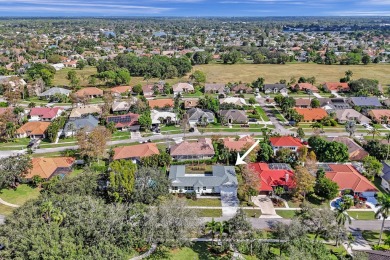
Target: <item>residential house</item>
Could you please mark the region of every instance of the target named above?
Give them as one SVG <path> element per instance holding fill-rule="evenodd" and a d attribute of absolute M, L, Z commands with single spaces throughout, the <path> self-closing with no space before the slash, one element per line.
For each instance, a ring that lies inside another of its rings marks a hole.
<path fill-rule="evenodd" d="M 172 86 L 174 96 L 184 93 L 189 93 L 194 92 L 195 89 L 194 89 L 193 85 L 192 85 L 188 83 L 178 83 Z"/>
<path fill-rule="evenodd" d="M 138 114 L 128 113 L 124 115 L 113 115 L 107 116 L 106 120 L 108 124 L 112 122 L 115 124 L 115 128 L 119 130 L 130 129 L 128 130 L 134 131 L 138 131 L 140 128 L 139 121 L 138 123 L 139 116 Z"/>
<path fill-rule="evenodd" d="M 341 109 L 348 109 L 352 108 L 350 104 L 343 98 L 318 98 L 318 99 L 320 103 L 320 107 L 328 111 L 333 111 Z"/>
<path fill-rule="evenodd" d="M 368 111 L 368 115 L 374 122 L 379 123 L 389 123 L 390 121 L 390 109 L 373 109 Z"/>
<path fill-rule="evenodd" d="M 171 110 L 173 108 L 174 104 L 174 100 L 172 99 L 154 99 L 152 100 L 148 100 L 149 107 L 152 109 L 158 109 Z"/>
<path fill-rule="evenodd" d="M 183 98 L 184 106 L 185 109 L 188 109 L 196 107 L 198 104 L 199 98 Z"/>
<path fill-rule="evenodd" d="M 124 146 L 118 147 L 113 149 L 114 153 L 113 160 L 117 160 L 126 159 L 131 160 L 135 163 L 139 163 L 140 159 L 146 157 L 160 154 L 160 153 L 156 144 L 154 143 L 143 143 L 145 144 L 141 144 L 129 146 Z"/>
<path fill-rule="evenodd" d="M 377 202 L 375 196 L 379 191 L 367 178 L 362 175 L 350 164 L 320 164 L 319 167 L 324 169 L 326 177 L 334 182 L 338 183 L 339 191 L 341 192 L 347 190 L 352 190 L 355 195 L 366 198 L 368 203 L 369 202 L 375 205 Z"/>
<path fill-rule="evenodd" d="M 202 160 L 211 159 L 215 154 L 214 148 L 212 142 L 210 138 L 199 138 L 197 142 L 192 142 L 184 141 L 171 147 L 170 152 L 173 159 L 178 161 L 189 160 Z"/>
<path fill-rule="evenodd" d="M 377 97 L 350 97 L 348 100 L 351 105 L 353 106 L 362 107 L 366 107 L 379 108 L 383 106 Z"/>
<path fill-rule="evenodd" d="M 165 123 L 171 124 L 169 123 L 176 123 L 177 120 L 176 115 L 177 114 L 167 111 L 165 111 L 151 110 L 151 115 L 152 123 L 153 125 L 157 125 Z M 161 121 L 162 118 L 162 123 Z"/>
<path fill-rule="evenodd" d="M 215 119 L 215 116 L 213 112 L 209 110 L 203 110 L 199 108 L 192 108 L 187 111 L 188 119 L 190 125 L 202 124 L 206 122 L 209 123 L 213 123 Z"/>
<path fill-rule="evenodd" d="M 50 108 L 44 107 L 34 107 L 36 108 L 31 108 L 29 116 L 30 116 L 29 122 L 30 121 L 52 121 L 56 118 L 60 116 L 63 111 L 61 108 L 57 107 Z"/>
<path fill-rule="evenodd" d="M 32 158 L 32 168 L 28 172 L 25 178 L 31 180 L 34 176 L 38 176 L 46 180 L 51 178 L 57 176 L 63 177 L 68 174 L 72 171 L 72 167 L 75 163 L 75 159 L 70 157 L 61 157 L 45 158 L 39 157 L 41 158 Z"/>
<path fill-rule="evenodd" d="M 326 82 L 322 84 L 323 88 L 325 91 L 334 92 L 346 92 L 350 90 L 348 83 L 336 82 Z"/>
<path fill-rule="evenodd" d="M 117 97 L 121 97 L 122 95 L 126 95 L 131 94 L 132 90 L 132 87 L 130 86 L 116 86 L 118 87 L 114 87 L 110 89 L 111 92 L 113 96 Z"/>
<path fill-rule="evenodd" d="M 274 94 L 278 93 L 282 93 L 286 94 L 288 93 L 288 89 L 286 85 L 287 84 L 265 84 L 263 88 L 264 92 L 264 93 L 269 94 L 274 93 Z"/>
<path fill-rule="evenodd" d="M 238 94 L 245 94 L 243 93 L 249 94 L 253 93 L 253 89 L 250 87 L 244 84 L 238 84 L 231 88 L 231 91 Z"/>
<path fill-rule="evenodd" d="M 247 124 L 248 122 L 248 118 L 245 112 L 246 111 L 241 110 L 232 109 L 228 110 L 222 110 L 220 111 L 220 115 L 224 120 L 224 122 L 226 122 L 229 124 Z"/>
<path fill-rule="evenodd" d="M 327 137 L 327 140 L 330 141 L 334 141 L 345 144 L 348 148 L 349 158 L 350 161 L 361 161 L 368 155 L 369 155 L 367 151 L 366 151 L 358 144 L 352 139 L 351 138 L 339 136 L 340 137 Z"/>
<path fill-rule="evenodd" d="M 381 183 L 381 186 L 386 189 L 386 190 L 390 192 L 390 165 L 384 161 L 382 162 L 383 166 L 381 178 L 382 179 Z"/>
<path fill-rule="evenodd" d="M 311 99 L 307 98 L 296 98 L 295 101 L 296 102 L 295 107 L 302 108 L 310 108 L 311 104 Z"/>
<path fill-rule="evenodd" d="M 319 91 L 319 89 L 315 86 L 309 83 L 298 83 L 296 84 L 292 87 L 294 90 L 301 91 L 309 92 L 310 91 L 314 93 L 318 93 Z"/>
<path fill-rule="evenodd" d="M 70 60 L 72 61 L 68 61 L 63 63 L 64 67 L 71 68 L 76 68 L 77 66 L 77 60 Z"/>
<path fill-rule="evenodd" d="M 33 139 L 44 138 L 46 137 L 46 133 L 48 128 L 51 123 L 52 122 L 43 122 L 38 121 L 34 122 L 28 122 L 21 126 L 16 132 L 17 139 L 18 138 L 22 138 L 29 137 Z"/>
<path fill-rule="evenodd" d="M 349 121 L 353 120 L 359 123 L 366 124 L 372 123 L 371 122 L 371 120 L 367 117 L 363 115 L 357 111 L 353 109 L 344 109 L 342 110 L 337 110 L 335 111 L 337 120 L 339 123 L 343 124 Z"/>
<path fill-rule="evenodd" d="M 204 88 L 204 92 L 206 93 L 219 94 L 225 94 L 225 84 L 223 83 L 206 83 Z"/>
<path fill-rule="evenodd" d="M 224 147 L 228 149 L 230 151 L 244 151 L 242 150 L 250 147 L 256 142 L 254 138 L 251 136 L 244 136 L 236 140 L 235 138 L 229 137 L 224 138 L 223 141 Z"/>
<path fill-rule="evenodd" d="M 169 179 L 171 183 L 170 188 L 170 192 L 174 193 L 178 193 L 195 192 L 198 194 L 218 194 L 225 193 L 232 194 L 234 198 L 237 194 L 238 183 L 236 174 L 233 166 L 228 166 L 216 165 L 212 166 L 212 172 L 206 172 L 202 173 L 196 172 L 192 172 L 190 167 L 185 165 L 174 165 L 170 166 Z"/>
<path fill-rule="evenodd" d="M 70 114 L 69 119 L 72 120 L 89 115 L 94 115 L 96 116 L 101 115 L 102 111 L 101 107 L 97 105 L 85 105 L 87 106 L 76 107 L 78 108 L 73 108 Z"/>
<path fill-rule="evenodd" d="M 83 130 L 89 133 L 95 129 L 98 125 L 99 124 L 99 120 L 95 117 L 92 115 L 88 115 L 88 116 L 68 121 L 65 125 L 63 133 L 66 137 L 74 136 L 77 131 Z"/>
<path fill-rule="evenodd" d="M 95 87 L 85 87 L 87 88 L 80 89 L 80 90 L 76 92 L 77 97 L 93 98 L 102 97 L 103 95 L 103 90 L 99 89 Z"/>
<path fill-rule="evenodd" d="M 57 87 L 53 87 L 43 92 L 38 95 L 40 98 L 49 99 L 50 99 L 56 95 L 62 95 L 69 96 L 72 91 L 67 89 Z"/>
<path fill-rule="evenodd" d="M 246 106 L 247 104 L 244 98 L 232 97 L 225 97 L 227 98 L 220 99 L 220 104 L 234 104 L 232 105 L 243 107 L 241 106 Z"/>
<path fill-rule="evenodd" d="M 162 93 L 163 91 L 164 85 L 159 83 L 157 85 L 157 83 L 155 84 L 149 84 L 145 85 L 142 87 L 143 95 L 146 97 L 150 97 L 154 96 L 155 89 L 158 93 Z"/>
<path fill-rule="evenodd" d="M 304 146 L 300 139 L 290 136 L 281 136 L 277 137 L 272 137 L 268 138 L 270 139 L 271 146 L 274 152 L 275 155 L 277 151 L 283 148 L 287 148 L 294 152 L 297 152 L 300 147 Z"/>
<path fill-rule="evenodd" d="M 291 168 L 288 164 L 276 163 L 266 164 L 268 163 L 261 163 L 255 162 L 257 163 L 251 163 L 247 166 L 258 175 L 260 180 L 259 191 L 260 194 L 266 194 L 264 195 L 272 194 L 277 187 L 282 187 L 285 191 L 289 191 L 293 189 L 296 185 L 294 179 L 294 173 Z"/>
<path fill-rule="evenodd" d="M 303 121 L 307 122 L 318 121 L 328 116 L 327 111 L 321 108 L 294 108 L 298 114 L 302 115 L 303 117 Z"/>
<path fill-rule="evenodd" d="M 114 112 L 126 112 L 130 109 L 130 105 L 129 102 L 125 101 L 114 101 L 111 107 L 111 110 Z"/>

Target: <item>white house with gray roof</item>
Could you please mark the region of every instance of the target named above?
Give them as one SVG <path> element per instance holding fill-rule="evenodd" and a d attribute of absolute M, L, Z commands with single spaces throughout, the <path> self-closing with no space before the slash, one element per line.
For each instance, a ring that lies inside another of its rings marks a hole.
<path fill-rule="evenodd" d="M 171 182 L 170 192 L 175 193 L 183 192 L 181 193 L 191 192 L 195 191 L 197 194 L 201 194 L 220 193 L 226 191 L 233 191 L 236 196 L 238 183 L 235 170 L 233 166 L 226 166 L 218 165 L 212 166 L 212 172 L 199 173 L 195 172 L 191 172 L 191 170 L 188 166 L 184 165 L 174 165 L 170 167 L 169 179 Z"/>
<path fill-rule="evenodd" d="M 187 111 L 189 123 L 191 125 L 201 124 L 205 122 L 206 120 L 209 124 L 210 123 L 214 122 L 215 118 L 215 116 L 213 112 L 209 110 L 204 110 L 197 108 L 192 108 Z"/>

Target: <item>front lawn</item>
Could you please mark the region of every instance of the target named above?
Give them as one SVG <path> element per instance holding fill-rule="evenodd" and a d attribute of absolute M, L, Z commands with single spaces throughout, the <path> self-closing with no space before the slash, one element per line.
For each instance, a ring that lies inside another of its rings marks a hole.
<path fill-rule="evenodd" d="M 295 216 L 296 211 L 294 210 L 275 210 L 277 215 L 281 216 L 282 218 L 291 219 Z"/>
<path fill-rule="evenodd" d="M 213 199 L 208 198 L 204 198 L 202 199 L 193 200 L 191 199 L 187 199 L 187 202 L 188 206 L 194 206 L 211 207 L 221 207 L 221 201 L 219 198 Z"/>
<path fill-rule="evenodd" d="M 262 117 L 264 121 L 270 121 L 264 110 L 260 107 L 256 107 L 255 110 L 257 110 L 257 111 L 261 117 Z"/>
<path fill-rule="evenodd" d="M 372 211 L 347 211 L 349 216 L 353 218 L 353 219 L 360 220 L 375 220 L 375 213 Z"/>
<path fill-rule="evenodd" d="M 200 217 L 222 217 L 222 209 L 193 209 L 198 215 Z"/>
<path fill-rule="evenodd" d="M 26 184 L 21 184 L 15 190 L 11 189 L 3 189 L 0 194 L 0 198 L 9 203 L 15 204 L 18 205 L 22 205 L 28 200 L 37 198 L 39 196 L 40 192 L 38 188 L 33 188 Z"/>
<path fill-rule="evenodd" d="M 153 254 L 146 259 L 154 259 L 158 260 L 162 259 L 179 260 L 185 259 L 190 260 L 204 260 L 202 259 L 214 260 L 221 259 L 221 256 L 215 255 L 209 251 L 209 247 L 210 243 L 206 242 L 196 242 L 186 247 L 176 248 L 170 250 L 164 247 L 160 248 Z"/>
<path fill-rule="evenodd" d="M 248 217 L 253 218 L 258 218 L 260 217 L 262 213 L 260 209 L 243 209 L 243 210 L 246 214 Z"/>
<path fill-rule="evenodd" d="M 368 244 L 372 245 L 370 246 L 377 245 L 379 240 L 380 231 L 364 230 L 363 232 L 362 230 L 362 235 L 365 240 L 367 240 Z M 384 246 L 383 243 L 383 241 L 390 237 L 390 230 L 385 230 L 383 231 L 382 240 L 382 244 L 380 245 Z M 388 248 L 389 250 L 389 247 Z"/>

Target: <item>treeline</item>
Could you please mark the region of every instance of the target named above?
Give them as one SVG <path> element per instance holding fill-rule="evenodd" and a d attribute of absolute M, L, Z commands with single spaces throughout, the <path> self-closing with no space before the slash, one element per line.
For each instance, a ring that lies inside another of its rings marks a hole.
<path fill-rule="evenodd" d="M 191 71 L 192 67 L 190 59 L 186 57 L 175 58 L 171 58 L 163 56 L 142 57 L 138 57 L 133 54 L 120 54 L 113 60 L 109 60 L 99 61 L 97 65 L 97 70 L 99 74 L 109 71 L 116 71 L 120 68 L 124 68 L 128 70 L 132 76 L 135 76 L 149 78 L 156 78 L 165 79 L 169 78 L 182 77 L 187 73 Z"/>

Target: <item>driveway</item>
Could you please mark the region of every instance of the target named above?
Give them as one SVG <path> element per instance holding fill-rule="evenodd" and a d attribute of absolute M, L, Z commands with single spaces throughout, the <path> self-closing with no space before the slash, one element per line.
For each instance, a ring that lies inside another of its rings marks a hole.
<path fill-rule="evenodd" d="M 237 197 L 237 187 L 233 185 L 231 186 L 222 186 L 221 189 L 221 195 L 222 215 L 224 217 L 233 217 L 236 213 L 239 206 L 239 201 Z"/>
<path fill-rule="evenodd" d="M 365 251 L 372 250 L 371 246 L 368 243 L 363 237 L 361 231 L 359 230 L 353 230 L 351 233 L 354 238 L 354 241 L 348 246 L 345 242 L 343 245 L 348 252 L 348 253 L 353 254 L 352 250 L 353 251 Z"/>
<path fill-rule="evenodd" d="M 253 196 L 252 198 L 252 202 L 261 209 L 262 215 L 261 214 L 260 218 L 281 218 L 278 214 L 277 216 L 275 209 L 271 200 L 268 196 L 264 195 L 260 195 L 258 196 Z"/>

